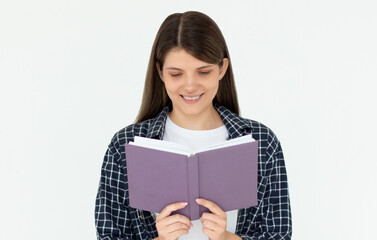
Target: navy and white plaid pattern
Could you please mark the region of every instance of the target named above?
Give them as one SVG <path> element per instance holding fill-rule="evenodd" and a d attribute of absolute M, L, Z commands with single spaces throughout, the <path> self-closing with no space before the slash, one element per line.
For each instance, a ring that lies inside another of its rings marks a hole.
<path fill-rule="evenodd" d="M 236 234 L 245 240 L 280 239 L 291 239 L 292 229 L 291 213 L 286 170 L 281 145 L 274 133 L 267 127 L 256 121 L 242 118 L 222 106 L 214 104 L 229 133 L 229 139 L 251 134 L 254 139 L 259 141 L 258 178 L 258 206 L 239 210 L 235 235 Z M 127 126 L 115 134 L 106 152 L 103 162 L 95 209 L 95 221 L 97 232 L 97 239 L 102 240 L 151 239 L 158 237 L 153 214 L 147 211 L 131 208 L 129 204 L 125 144 L 133 140 L 135 135 L 151 138 L 162 139 L 168 114 L 171 109 L 171 105 L 164 108 L 155 118 Z"/>

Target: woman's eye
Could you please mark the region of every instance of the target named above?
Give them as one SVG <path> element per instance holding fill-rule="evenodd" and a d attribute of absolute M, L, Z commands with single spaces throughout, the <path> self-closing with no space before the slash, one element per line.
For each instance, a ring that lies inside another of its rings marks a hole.
<path fill-rule="evenodd" d="M 209 74 L 209 71 L 201 71 L 200 73 L 201 75 L 205 75 Z"/>
<path fill-rule="evenodd" d="M 174 73 L 176 74 L 171 74 L 172 77 L 178 77 L 182 74 L 178 73 Z"/>

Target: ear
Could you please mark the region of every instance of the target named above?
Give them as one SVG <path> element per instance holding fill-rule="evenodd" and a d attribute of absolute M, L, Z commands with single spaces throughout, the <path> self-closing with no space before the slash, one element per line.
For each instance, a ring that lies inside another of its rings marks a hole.
<path fill-rule="evenodd" d="M 161 80 L 163 81 L 163 74 L 161 70 L 161 68 L 159 62 L 156 62 L 156 67 Z"/>
<path fill-rule="evenodd" d="M 227 71 L 228 65 L 229 65 L 229 61 L 228 58 L 224 58 L 223 61 L 223 63 L 221 67 L 220 68 L 220 73 L 219 78 L 220 76 L 219 80 L 221 80 L 224 76 Z"/>

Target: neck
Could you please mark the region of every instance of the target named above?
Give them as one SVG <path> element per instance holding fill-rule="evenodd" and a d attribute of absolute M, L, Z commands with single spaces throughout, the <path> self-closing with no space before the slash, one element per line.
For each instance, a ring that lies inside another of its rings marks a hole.
<path fill-rule="evenodd" d="M 224 124 L 220 116 L 214 107 L 210 111 L 196 115 L 192 115 L 188 116 L 183 114 L 181 114 L 176 111 L 175 112 L 173 107 L 172 113 L 171 111 L 169 115 L 169 116 L 172 122 L 181 127 L 186 129 L 197 130 L 207 130 L 214 129 L 220 127 Z"/>

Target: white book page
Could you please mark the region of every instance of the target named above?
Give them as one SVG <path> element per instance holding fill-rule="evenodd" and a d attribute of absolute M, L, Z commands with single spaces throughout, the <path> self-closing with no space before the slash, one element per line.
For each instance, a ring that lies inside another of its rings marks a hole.
<path fill-rule="evenodd" d="M 168 141 L 164 141 L 160 140 L 147 138 L 143 137 L 135 136 L 134 138 L 134 142 L 129 142 L 129 144 L 138 146 L 145 147 L 157 150 L 165 151 L 186 155 L 190 155 L 190 151 L 183 145 Z"/>
<path fill-rule="evenodd" d="M 179 154 L 187 155 L 188 156 L 196 153 L 192 153 L 183 145 L 172 142 L 153 139 L 143 137 L 135 136 L 134 138 L 134 142 L 129 142 L 129 144 L 143 147 L 147 147 L 152 149 L 171 152 Z M 251 142 L 256 141 L 250 136 L 252 135 L 248 135 L 222 142 L 201 149 L 196 152 L 197 153 L 221 148 L 233 146 L 249 142 Z"/>
<path fill-rule="evenodd" d="M 197 151 L 197 153 L 206 151 L 213 150 L 221 148 L 233 146 L 255 141 L 251 136 L 252 135 L 248 135 L 240 137 L 234 139 L 230 139 L 230 140 L 218 143 L 214 145 L 209 146 L 201 149 Z"/>

